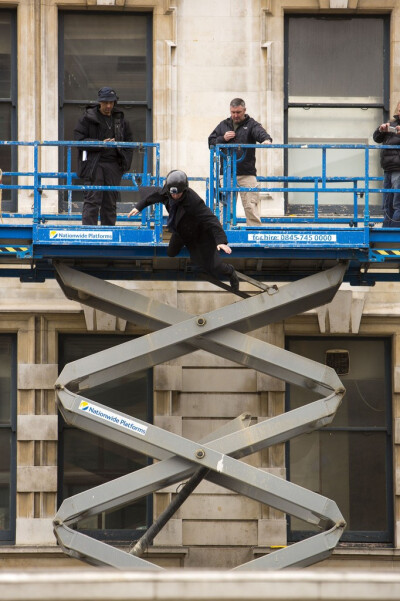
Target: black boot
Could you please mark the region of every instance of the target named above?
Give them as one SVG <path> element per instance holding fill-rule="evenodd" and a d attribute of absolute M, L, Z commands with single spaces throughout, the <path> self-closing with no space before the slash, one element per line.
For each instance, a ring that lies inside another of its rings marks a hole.
<path fill-rule="evenodd" d="M 233 291 L 235 291 L 235 292 L 239 290 L 239 279 L 235 271 L 236 270 L 233 270 L 229 277 L 230 285 Z"/>

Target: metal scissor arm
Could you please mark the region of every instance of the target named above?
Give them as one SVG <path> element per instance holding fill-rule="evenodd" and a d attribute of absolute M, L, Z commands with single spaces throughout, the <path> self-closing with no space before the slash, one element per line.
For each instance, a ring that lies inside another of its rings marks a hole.
<path fill-rule="evenodd" d="M 56 265 L 59 283 L 67 297 L 151 329 L 160 328 L 161 320 L 164 327 L 158 331 L 118 347 L 125 352 L 117 353 L 112 348 L 96 354 L 96 362 L 92 356 L 67 364 L 57 382 L 63 386 L 67 381 L 73 389 L 79 383 L 78 391 L 95 387 L 148 367 L 183 355 L 199 348 L 248 366 L 250 356 L 254 369 L 324 394 L 343 386 L 335 372 L 317 363 L 241 333 L 287 318 L 330 301 L 339 287 L 346 270 L 346 264 L 340 264 L 329 270 L 284 286 L 275 294 L 264 293 L 203 315 L 194 317 L 187 313 L 146 297 L 134 291 L 128 291 L 112 284 L 74 270 L 62 264 Z M 117 359 L 117 354 L 124 355 L 124 360 Z M 119 296 L 121 300 L 120 311 L 117 306 Z M 132 359 L 127 358 L 132 351 Z"/>
<path fill-rule="evenodd" d="M 213 482 L 325 529 L 322 533 L 311 538 L 309 544 L 299 543 L 244 565 L 255 569 L 307 565 L 324 557 L 337 543 L 345 526 L 344 519 L 335 503 L 318 494 L 242 462 L 240 458 L 331 422 L 340 404 L 345 389 L 332 369 L 248 336 L 245 332 L 309 309 L 332 299 L 344 276 L 346 265 L 340 264 L 330 270 L 283 287 L 274 294 L 266 292 L 200 316 L 192 316 L 184 312 L 72 269 L 60 263 L 56 267 L 60 284 L 68 297 L 157 331 L 137 339 L 77 361 L 66 366 L 57 381 L 56 386 L 60 410 L 67 423 L 157 459 L 157 463 L 65 500 L 55 518 L 55 534 L 66 553 L 98 565 L 111 565 L 118 568 L 135 567 L 158 568 L 127 552 L 123 557 L 108 545 L 93 540 L 69 528 L 81 519 L 108 509 L 121 507 L 143 496 L 189 477 L 200 468 L 205 468 L 204 477 Z M 130 374 L 193 351 L 200 348 L 319 393 L 325 397 L 292 411 L 240 430 L 234 420 L 228 430 L 216 432 L 200 444 L 89 400 L 83 396 L 85 392 L 125 377 Z"/>

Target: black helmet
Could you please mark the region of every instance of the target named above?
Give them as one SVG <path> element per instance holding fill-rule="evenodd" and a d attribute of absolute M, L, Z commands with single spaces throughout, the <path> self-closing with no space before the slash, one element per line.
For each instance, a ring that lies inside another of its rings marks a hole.
<path fill-rule="evenodd" d="M 175 194 L 182 193 L 189 188 L 187 175 L 183 171 L 179 170 L 173 170 L 167 175 L 165 184 L 168 192 L 171 194 Z"/>

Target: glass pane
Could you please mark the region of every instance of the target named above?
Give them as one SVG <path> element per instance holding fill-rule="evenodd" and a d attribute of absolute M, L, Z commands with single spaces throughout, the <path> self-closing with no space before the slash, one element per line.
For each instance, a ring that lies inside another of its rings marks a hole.
<path fill-rule="evenodd" d="M 348 524 L 349 538 L 362 540 L 372 532 L 379 532 L 379 536 L 389 531 L 387 479 L 391 477 L 387 465 L 387 448 L 390 432 L 390 416 L 387 409 L 387 400 L 390 396 L 390 383 L 386 368 L 390 361 L 384 339 L 338 338 L 296 338 L 289 341 L 289 351 L 326 365 L 327 352 L 340 351 L 342 356 L 345 351 L 349 352 L 348 373 L 339 376 L 347 391 L 332 423 L 328 428 L 295 438 L 289 444 L 289 464 L 291 481 L 336 501 Z M 291 385 L 289 389 L 289 409 L 296 409 L 322 396 Z M 317 530 L 309 524 L 290 517 L 291 532 Z"/>
<path fill-rule="evenodd" d="M 63 430 L 64 475 L 63 482 L 63 499 L 146 466 L 148 462 L 147 457 L 124 447 L 77 429 L 65 426 Z M 95 393 L 85 395 L 89 398 L 110 407 L 140 419 L 148 421 L 148 398 L 149 372 L 143 371 L 132 376 L 117 385 L 104 385 Z M 106 512 L 81 521 L 79 525 L 79 529 L 145 529 L 147 525 L 147 505 L 145 497 L 122 509 Z M 61 367 L 66 363 L 128 341 L 130 336 L 69 336 L 61 338 Z"/>
<path fill-rule="evenodd" d="M 11 128 L 11 103 L 0 103 L 0 140 L 9 141 L 12 139 Z M 12 148 L 13 147 L 1 144 L 0 147 L 0 168 L 3 172 L 2 183 L 4 185 L 10 185 L 17 182 L 12 182 L 11 176 L 3 174 L 6 172 L 12 172 Z M 11 199 L 11 189 L 4 189 L 2 197 L 3 201 Z M 6 207 L 3 204 L 3 211 Z"/>
<path fill-rule="evenodd" d="M 292 482 L 321 494 L 335 501 L 347 522 L 347 530 L 365 532 L 386 531 L 388 527 L 386 484 L 386 437 L 384 433 L 358 432 L 334 432 L 318 431 L 292 440 L 290 444 L 290 478 Z M 316 527 L 292 517 L 291 524 L 291 531 L 314 531 Z"/>
<path fill-rule="evenodd" d="M 326 351 L 336 349 L 345 349 L 349 351 L 349 375 L 339 375 L 346 390 L 346 394 L 332 424 L 333 427 L 387 427 L 387 419 L 386 400 L 389 394 L 388 383 L 385 378 L 385 345 L 383 340 L 373 340 L 325 339 L 318 340 L 312 339 L 294 339 L 290 341 L 290 350 L 295 353 L 321 363 L 325 364 Z M 301 406 L 319 398 L 314 393 L 298 387 L 290 386 L 290 409 Z"/>
<path fill-rule="evenodd" d="M 322 18 L 314 17 L 289 18 L 288 41 L 289 75 L 289 96 L 310 98 L 310 96 L 329 97 L 375 97 L 379 102 L 383 102 L 384 46 L 384 20 L 380 18 L 355 18 L 351 17 L 331 18 L 326 15 Z M 373 39 L 373 44 L 365 42 Z"/>
<path fill-rule="evenodd" d="M 84 100 L 93 101 L 97 99 L 97 92 L 104 84 L 114 87 L 121 101 L 145 101 L 147 96 L 147 72 L 146 51 L 147 15 L 129 14 L 72 14 L 64 13 L 64 100 Z"/>
<path fill-rule="evenodd" d="M 11 421 L 11 380 L 13 351 L 11 338 L 3 335 L 0 339 L 0 424 L 6 425 L 10 425 Z"/>
<path fill-rule="evenodd" d="M 10 473 L 11 459 L 11 432 L 8 430 L 0 429 L 0 530 L 8 530 L 10 527 L 10 479 L 11 471 Z"/>
<path fill-rule="evenodd" d="M 382 109 L 338 108 L 298 108 L 294 107 L 289 109 L 288 120 L 288 143 L 299 144 L 375 144 L 372 135 L 377 126 L 383 122 Z M 364 183 L 362 179 L 365 175 L 365 151 L 361 149 L 327 149 L 326 154 L 326 177 L 356 178 L 358 186 L 363 187 Z M 322 177 L 322 149 L 290 149 L 288 153 L 288 175 L 295 177 Z M 354 193 L 333 193 L 319 193 L 319 205 L 353 205 Z M 379 159 L 379 150 L 370 150 L 369 155 L 369 177 L 383 177 Z M 314 192 L 306 193 L 289 193 L 289 205 L 301 205 L 314 204 Z M 370 194 L 369 201 L 371 209 L 375 208 L 375 213 L 381 211 L 382 194 Z M 333 188 L 353 188 L 353 181 L 347 182 L 333 182 L 327 186 Z M 290 184 L 291 187 L 313 187 L 313 182 L 307 184 Z M 369 187 L 382 188 L 382 182 L 371 182 Z M 358 206 L 363 209 L 365 201 L 358 196 Z"/>
<path fill-rule="evenodd" d="M 133 451 L 112 443 L 88 433 L 73 429 L 68 427 L 64 432 L 64 498 L 66 498 L 114 479 L 146 466 L 148 461 L 145 456 L 137 454 Z M 146 527 L 146 507 L 145 498 L 138 502 L 120 510 L 105 513 L 80 522 L 79 529 L 111 528 L 120 529 L 124 528 L 135 529 Z M 108 520 L 111 514 L 113 526 L 104 526 L 104 520 Z"/>
<path fill-rule="evenodd" d="M 346 390 L 346 392 L 332 425 L 336 427 L 376 427 L 387 428 L 387 420 L 386 400 L 389 394 L 388 383 L 385 378 L 385 345 L 383 340 L 352 340 L 344 338 L 337 338 L 331 339 L 323 338 L 319 340 L 311 339 L 294 339 L 290 341 L 290 348 L 292 352 L 317 362 L 325 364 L 326 351 L 337 349 L 344 349 L 349 351 L 350 363 L 349 374 L 339 376 Z M 309 391 L 296 386 L 290 386 L 290 408 L 294 409 L 311 402 L 321 397 Z"/>
<path fill-rule="evenodd" d="M 4 11 L 0 11 L 0 98 L 6 99 L 11 97 L 11 13 Z M 9 140 L 11 138 L 8 137 L 3 139 Z"/>

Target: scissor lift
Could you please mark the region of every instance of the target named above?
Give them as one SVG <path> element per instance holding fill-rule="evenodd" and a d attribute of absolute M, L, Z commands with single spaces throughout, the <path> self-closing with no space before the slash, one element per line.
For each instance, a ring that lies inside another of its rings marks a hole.
<path fill-rule="evenodd" d="M 73 528 L 80 520 L 107 510 L 121 507 L 167 486 L 192 477 L 201 471 L 201 476 L 214 483 L 320 527 L 321 533 L 239 566 L 236 570 L 262 570 L 306 566 L 325 559 L 337 545 L 346 524 L 335 502 L 239 460 L 243 457 L 331 423 L 345 393 L 342 383 L 333 369 L 252 337 L 247 332 L 328 303 L 341 285 L 348 263 L 340 262 L 334 267 L 278 288 L 258 284 L 259 293 L 203 315 L 190 314 L 70 267 L 61 261 L 54 264 L 59 284 L 67 297 L 149 329 L 152 333 L 66 365 L 55 384 L 59 408 L 67 423 L 156 459 L 156 463 L 67 499 L 62 504 L 54 520 L 54 531 L 61 548 L 69 555 L 95 565 L 104 565 L 122 569 L 163 569 L 131 552 L 126 552 L 94 539 Z M 114 382 L 133 373 L 201 349 L 315 392 L 323 398 L 302 407 L 250 426 L 249 416 L 243 415 L 199 443 L 187 439 L 88 399 L 84 394 L 107 383 Z"/>
<path fill-rule="evenodd" d="M 235 199 L 237 192 L 237 145 L 219 145 L 210 151 L 209 177 L 189 178 L 204 185 L 207 205 L 221 218 L 233 253 L 229 258 L 242 280 L 253 283 L 260 294 L 241 293 L 242 300 L 205 315 L 193 316 L 102 280 L 202 280 L 205 276 L 194 269 L 185 250 L 174 258 L 168 257 L 164 214 L 159 204 L 131 220 L 121 214 L 116 226 L 91 227 L 79 225 L 80 215 L 73 213 L 73 194 L 88 188 L 80 184 L 72 170 L 72 151 L 80 146 L 128 146 L 143 154 L 143 171 L 124 175 L 131 185 L 114 187 L 115 190 L 137 192 L 140 185 L 161 185 L 159 143 L 121 143 L 54 141 L 0 141 L 0 145 L 23 147 L 32 151 L 33 172 L 4 172 L 1 190 L 25 190 L 34 196 L 32 214 L 3 213 L 0 225 L 0 277 L 16 277 L 25 282 L 40 282 L 56 276 L 67 297 L 137 324 L 154 333 L 123 345 L 123 360 L 120 346 L 66 366 L 56 384 L 59 408 L 67 422 L 157 459 L 158 463 L 64 501 L 53 524 L 58 541 L 66 553 L 94 564 L 126 568 L 161 569 L 135 555 L 138 544 L 128 554 L 84 535 L 73 527 L 79 520 L 111 508 L 120 507 L 161 488 L 188 478 L 192 485 L 199 476 L 321 527 L 322 533 L 235 569 L 266 569 L 308 565 L 325 558 L 336 545 L 346 524 L 334 502 L 238 461 L 241 457 L 331 423 L 345 391 L 333 370 L 253 338 L 247 332 L 331 301 L 343 278 L 352 285 L 372 286 L 377 282 L 400 282 L 400 228 L 379 228 L 382 218 L 373 215 L 372 195 L 386 192 L 370 169 L 370 154 L 386 147 L 360 144 L 240 145 L 241 149 L 256 147 L 264 152 L 321 151 L 321 168 L 308 177 L 259 177 L 259 191 L 284 195 L 306 193 L 312 213 L 264 217 L 259 228 L 248 227 L 236 214 Z M 85 399 L 85 391 L 197 349 L 202 349 L 321 394 L 320 401 L 249 427 L 249 416 L 241 416 L 199 444 Z M 357 176 L 329 176 L 327 154 L 342 149 L 364 153 L 364 170 Z M 66 171 L 42 172 L 39 166 L 48 146 L 66 153 Z M 63 192 L 68 203 L 62 214 L 44 213 L 43 192 L 53 194 Z M 352 213 L 325 215 L 321 195 L 328 194 L 335 206 L 343 205 Z M 280 288 L 262 285 L 262 281 L 293 282 Z M 344 196 L 351 195 L 351 208 Z M 226 283 L 214 282 L 227 290 Z M 220 164 L 224 175 L 220 182 Z"/>

